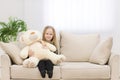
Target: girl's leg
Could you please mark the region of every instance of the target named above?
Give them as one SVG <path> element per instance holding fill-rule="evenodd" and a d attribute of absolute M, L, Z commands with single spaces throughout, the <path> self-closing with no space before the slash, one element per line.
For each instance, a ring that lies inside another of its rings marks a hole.
<path fill-rule="evenodd" d="M 53 69 L 54 65 L 51 60 L 46 60 L 46 67 L 47 73 L 49 78 L 52 78 L 53 74 Z"/>
<path fill-rule="evenodd" d="M 45 65 L 46 67 L 45 62 L 45 60 L 40 60 L 37 66 L 38 66 L 38 68 L 43 79 L 44 77 L 45 79 L 46 72 Z"/>

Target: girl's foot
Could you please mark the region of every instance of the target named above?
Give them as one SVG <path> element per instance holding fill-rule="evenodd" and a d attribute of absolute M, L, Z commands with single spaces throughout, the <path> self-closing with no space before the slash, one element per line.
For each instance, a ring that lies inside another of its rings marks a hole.
<path fill-rule="evenodd" d="M 53 71 L 48 71 L 47 74 L 48 74 L 48 78 L 50 78 L 51 79 L 53 75 Z"/>
<path fill-rule="evenodd" d="M 41 71 L 41 75 L 43 79 L 44 80 L 45 80 L 44 77 L 45 79 L 46 71 Z"/>

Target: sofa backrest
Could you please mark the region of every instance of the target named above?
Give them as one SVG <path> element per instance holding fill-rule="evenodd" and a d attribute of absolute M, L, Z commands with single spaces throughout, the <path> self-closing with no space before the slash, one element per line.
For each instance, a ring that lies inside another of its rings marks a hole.
<path fill-rule="evenodd" d="M 61 31 L 60 34 L 60 53 L 66 56 L 67 60 L 66 58 L 66 61 L 89 61 L 89 58 L 93 51 L 95 47 L 96 47 L 100 40 L 100 38 L 99 34 L 88 34 L 80 35 L 67 32 Z"/>

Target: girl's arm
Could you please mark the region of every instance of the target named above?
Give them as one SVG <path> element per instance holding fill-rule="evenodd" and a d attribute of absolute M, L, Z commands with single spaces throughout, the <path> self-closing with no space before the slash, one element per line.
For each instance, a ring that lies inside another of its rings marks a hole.
<path fill-rule="evenodd" d="M 46 41 L 46 45 L 50 51 L 51 50 L 53 52 L 55 52 L 56 51 L 56 47 L 54 45 L 47 42 Z"/>
<path fill-rule="evenodd" d="M 56 51 L 56 47 L 52 44 L 44 41 L 42 40 L 40 40 L 40 41 L 44 48 L 48 48 L 50 51 L 55 52 Z"/>

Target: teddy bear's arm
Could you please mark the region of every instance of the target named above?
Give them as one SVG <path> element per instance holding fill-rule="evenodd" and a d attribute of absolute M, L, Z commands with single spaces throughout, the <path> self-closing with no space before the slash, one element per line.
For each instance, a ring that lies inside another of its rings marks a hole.
<path fill-rule="evenodd" d="M 28 57 L 29 46 L 27 46 L 23 48 L 20 53 L 20 57 L 24 59 Z"/>
<path fill-rule="evenodd" d="M 48 49 L 52 51 L 52 52 L 56 51 L 56 47 L 52 44 L 46 42 L 46 47 L 47 45 Z"/>

